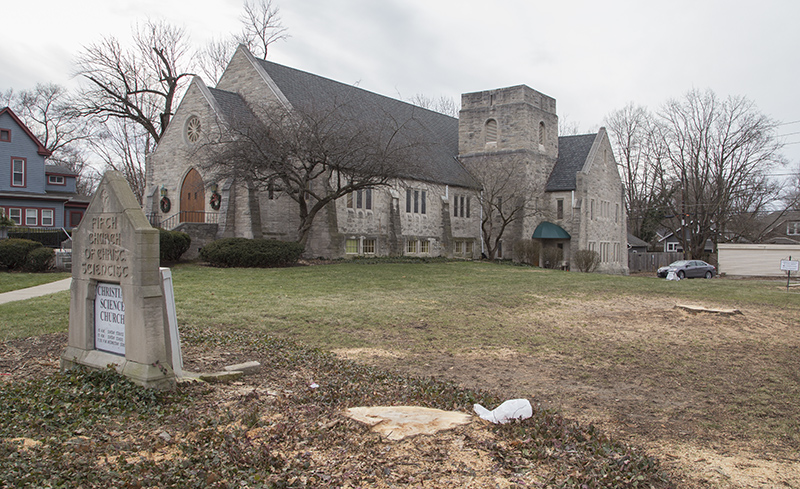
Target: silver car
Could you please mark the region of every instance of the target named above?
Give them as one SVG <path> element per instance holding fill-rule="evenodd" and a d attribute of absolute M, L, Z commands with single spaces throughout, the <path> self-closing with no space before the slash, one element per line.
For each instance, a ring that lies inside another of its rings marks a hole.
<path fill-rule="evenodd" d="M 679 279 L 690 278 L 704 278 L 708 279 L 713 278 L 716 273 L 716 267 L 701 260 L 680 260 L 674 262 L 667 266 L 659 268 L 657 272 L 658 277 L 665 278 L 671 270 Z"/>

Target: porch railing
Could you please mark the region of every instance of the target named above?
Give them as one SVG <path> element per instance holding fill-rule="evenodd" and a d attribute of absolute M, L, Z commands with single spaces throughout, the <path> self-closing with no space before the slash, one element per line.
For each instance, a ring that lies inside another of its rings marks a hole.
<path fill-rule="evenodd" d="M 195 211 L 181 211 L 168 217 L 162 219 L 158 213 L 152 213 L 147 216 L 150 224 L 154 227 L 170 230 L 185 222 L 190 223 L 197 223 L 218 224 L 219 212 Z"/>

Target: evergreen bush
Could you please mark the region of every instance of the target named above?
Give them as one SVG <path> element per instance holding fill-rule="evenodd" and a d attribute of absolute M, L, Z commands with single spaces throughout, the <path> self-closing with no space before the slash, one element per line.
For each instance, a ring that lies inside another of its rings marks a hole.
<path fill-rule="evenodd" d="M 296 242 L 287 242 L 275 240 L 236 238 L 223 238 L 207 245 L 202 248 L 200 254 L 201 259 L 216 267 L 280 267 L 295 265 L 305 249 Z"/>
<path fill-rule="evenodd" d="M 39 242 L 25 239 L 15 238 L 0 240 L 0 266 L 4 266 L 10 270 L 21 268 L 25 266 L 27 262 L 27 256 L 33 250 L 44 246 Z"/>
<path fill-rule="evenodd" d="M 165 262 L 177 262 L 180 258 L 189 248 L 191 244 L 191 237 L 186 233 L 178 231 L 170 231 L 159 228 L 160 261 Z"/>
<path fill-rule="evenodd" d="M 25 269 L 31 272 L 44 272 L 50 269 L 54 263 L 55 253 L 52 248 L 43 246 L 33 249 L 28 253 L 26 258 Z"/>

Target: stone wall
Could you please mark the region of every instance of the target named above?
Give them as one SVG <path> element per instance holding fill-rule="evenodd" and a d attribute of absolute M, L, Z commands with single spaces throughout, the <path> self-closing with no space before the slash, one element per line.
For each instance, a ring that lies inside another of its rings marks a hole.
<path fill-rule="evenodd" d="M 576 194 L 580 195 L 582 200 L 580 220 L 582 225 L 577 249 L 592 249 L 601 254 L 601 263 L 597 271 L 612 273 L 627 273 L 627 233 L 625 208 L 623 200 L 623 190 L 610 142 L 605 130 L 601 128 L 594 146 L 590 152 L 589 161 L 583 171 L 578 173 Z"/>

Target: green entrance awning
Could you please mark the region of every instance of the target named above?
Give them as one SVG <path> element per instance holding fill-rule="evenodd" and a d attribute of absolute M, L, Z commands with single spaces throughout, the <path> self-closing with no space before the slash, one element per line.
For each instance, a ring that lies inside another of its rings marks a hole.
<path fill-rule="evenodd" d="M 570 234 L 558 225 L 545 221 L 538 225 L 532 236 L 533 239 L 571 239 Z"/>

